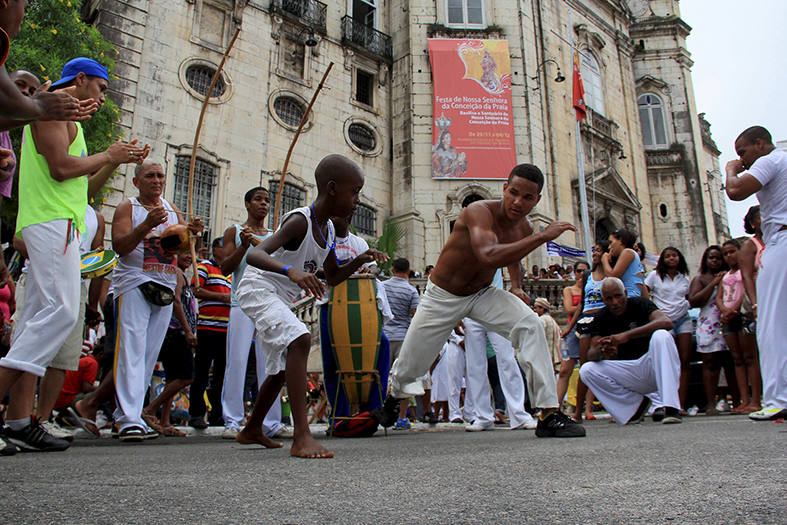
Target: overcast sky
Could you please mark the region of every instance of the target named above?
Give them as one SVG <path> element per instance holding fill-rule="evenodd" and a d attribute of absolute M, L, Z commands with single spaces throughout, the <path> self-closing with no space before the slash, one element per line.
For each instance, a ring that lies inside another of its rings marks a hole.
<path fill-rule="evenodd" d="M 737 158 L 734 151 L 734 141 L 741 131 L 752 125 L 762 125 L 771 132 L 774 142 L 787 139 L 787 67 L 787 0 L 680 0 L 681 18 L 693 28 L 686 44 L 694 62 L 692 76 L 698 112 L 704 112 L 711 125 L 712 136 L 721 152 L 720 159 L 722 174 L 727 161 Z M 749 207 L 758 203 L 754 196 L 737 204 L 727 200 L 730 229 L 734 237 L 743 235 L 742 219 Z"/>

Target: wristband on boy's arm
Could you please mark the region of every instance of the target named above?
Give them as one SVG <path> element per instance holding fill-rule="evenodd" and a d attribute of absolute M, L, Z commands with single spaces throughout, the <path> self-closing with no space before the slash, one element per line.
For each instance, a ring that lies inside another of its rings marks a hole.
<path fill-rule="evenodd" d="M 286 265 L 281 269 L 281 273 L 286 276 L 287 276 L 287 274 L 288 270 L 292 268 L 292 265 Z"/>

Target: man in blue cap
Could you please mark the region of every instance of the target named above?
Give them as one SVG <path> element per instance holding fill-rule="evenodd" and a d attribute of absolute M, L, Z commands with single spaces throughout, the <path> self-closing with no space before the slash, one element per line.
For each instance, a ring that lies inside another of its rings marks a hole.
<path fill-rule="evenodd" d="M 19 177 L 19 207 L 16 235 L 24 240 L 29 256 L 29 269 L 26 284 L 26 295 L 12 345 L 6 357 L 0 360 L 0 391 L 4 391 L 21 380 L 24 386 L 17 385 L 14 392 L 20 392 L 9 407 L 5 432 L 9 440 L 17 446 L 31 451 L 64 450 L 68 442 L 51 437 L 32 414 L 36 377 L 44 377 L 39 393 L 39 403 L 47 404 L 51 396 L 58 397 L 67 371 L 78 369 L 79 350 L 73 356 L 63 344 L 77 322 L 80 302 L 80 235 L 85 232 L 85 215 L 89 197 L 97 194 L 121 163 L 142 163 L 149 151 L 149 146 L 139 147 L 136 140 L 129 143 L 115 142 L 104 152 L 88 155 L 81 124 L 77 122 L 54 121 L 31 123 L 24 128 Z M 91 99 L 103 106 L 108 85 L 107 69 L 95 61 L 87 58 L 76 58 L 63 67 L 62 78 L 52 86 L 73 88 L 72 94 L 80 101 Z"/>

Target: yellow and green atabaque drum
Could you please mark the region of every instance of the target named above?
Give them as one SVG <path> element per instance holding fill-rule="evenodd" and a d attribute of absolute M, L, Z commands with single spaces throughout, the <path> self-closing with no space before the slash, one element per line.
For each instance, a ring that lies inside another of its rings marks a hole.
<path fill-rule="evenodd" d="M 382 321 L 381 314 L 377 306 L 376 293 L 376 282 L 374 276 L 361 274 L 352 276 L 342 283 L 330 288 L 328 316 L 329 333 L 334 357 L 338 370 L 346 372 L 355 370 L 368 372 L 376 369 L 382 333 Z M 342 374 L 340 378 L 342 386 L 350 404 L 366 403 L 369 399 L 370 389 L 376 382 L 372 376 L 367 374 Z"/>

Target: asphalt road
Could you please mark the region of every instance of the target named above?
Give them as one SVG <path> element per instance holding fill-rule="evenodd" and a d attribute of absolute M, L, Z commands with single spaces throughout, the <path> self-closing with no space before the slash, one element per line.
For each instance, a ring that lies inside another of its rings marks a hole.
<path fill-rule="evenodd" d="M 453 426 L 431 431 L 396 431 L 366 439 L 321 439 L 337 456 L 330 460 L 290 459 L 287 448 L 272 450 L 244 446 L 216 437 L 161 438 L 141 444 L 122 444 L 110 439 L 77 439 L 68 452 L 0 457 L 0 514 L 3 523 L 104 524 L 190 523 L 221 524 L 476 524 L 540 523 L 549 524 L 787 524 L 787 490 L 785 485 L 787 425 L 752 421 L 742 415 L 688 418 L 680 425 L 642 424 L 625 428 L 602 420 L 587 423 L 588 437 L 581 439 L 539 439 L 532 431 L 467 433 Z"/>

